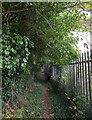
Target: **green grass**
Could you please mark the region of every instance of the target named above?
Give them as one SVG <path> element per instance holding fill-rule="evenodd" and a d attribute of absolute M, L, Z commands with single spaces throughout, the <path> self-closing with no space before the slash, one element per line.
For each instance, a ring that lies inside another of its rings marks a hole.
<path fill-rule="evenodd" d="M 51 100 L 53 104 L 55 117 L 57 119 L 66 119 L 71 118 L 71 114 L 69 110 L 69 106 L 67 104 L 65 100 L 65 97 L 63 93 L 61 93 L 61 96 L 58 90 L 57 89 L 58 87 L 55 88 L 55 86 L 53 86 L 53 84 L 49 82 L 48 81 L 47 86 L 48 86 L 51 98 Z"/>
<path fill-rule="evenodd" d="M 32 92 L 29 91 L 29 93 L 27 97 L 29 103 L 29 107 L 25 109 L 27 110 L 25 112 L 25 117 L 32 118 L 36 118 L 44 113 L 43 112 L 42 99 L 41 100 L 42 96 L 42 86 L 40 82 L 35 82 L 36 87 L 32 90 L 34 91 Z"/>

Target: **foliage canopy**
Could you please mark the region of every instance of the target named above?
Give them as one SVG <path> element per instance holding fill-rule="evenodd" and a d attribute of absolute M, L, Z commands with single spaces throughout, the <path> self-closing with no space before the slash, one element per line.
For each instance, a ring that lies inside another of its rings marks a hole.
<path fill-rule="evenodd" d="M 80 3 L 76 2 L 75 3 L 67 2 L 63 2 L 59 3 L 53 2 L 55 3 L 3 3 L 3 33 L 2 40 L 3 38 L 2 45 L 3 65 L 3 69 L 7 69 L 10 71 L 16 71 L 20 67 L 21 69 L 25 68 L 29 66 L 33 68 L 36 62 L 36 65 L 41 64 L 60 64 L 60 65 L 68 63 L 73 59 L 74 59 L 78 56 L 76 49 L 72 46 L 77 43 L 77 39 L 75 37 L 75 39 L 69 36 L 70 33 L 71 34 L 71 30 L 79 29 L 81 28 L 81 24 L 77 24 L 76 20 L 77 21 L 79 21 L 86 18 L 85 14 L 78 10 Z"/>
<path fill-rule="evenodd" d="M 2 3 L 2 12 L 3 16 L 2 23 L 2 28 L 3 32 L 2 37 L 0 40 L 2 43 L 2 54 L 3 86 L 6 86 L 9 90 L 9 86 L 13 88 L 14 84 L 22 82 L 18 76 L 25 73 L 25 74 L 36 73 L 42 64 L 43 65 L 60 65 L 67 64 L 72 60 L 76 59 L 78 55 L 77 49 L 76 48 L 77 38 L 73 38 L 72 35 L 71 31 L 74 30 L 80 30 L 83 25 L 79 22 L 76 21 L 82 21 L 86 19 L 86 15 L 82 11 L 82 9 L 78 10 L 83 4 L 84 3 L 76 2 L 51 2 L 47 3 L 41 2 L 35 3 L 37 2 L 29 2 L 25 3 L 17 2 L 4 2 L 6 3 Z"/>

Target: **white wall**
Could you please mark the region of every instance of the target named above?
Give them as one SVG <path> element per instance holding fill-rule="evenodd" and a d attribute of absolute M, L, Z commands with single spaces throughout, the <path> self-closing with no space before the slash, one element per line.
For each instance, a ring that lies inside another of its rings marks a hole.
<path fill-rule="evenodd" d="M 90 36 L 90 32 L 84 32 L 72 31 L 74 39 L 76 37 L 78 39 L 78 43 L 77 46 L 79 51 L 80 49 L 80 54 L 84 53 L 85 52 L 89 51 L 90 54 L 90 43 L 91 41 L 92 42 L 91 40 L 90 42 Z"/>

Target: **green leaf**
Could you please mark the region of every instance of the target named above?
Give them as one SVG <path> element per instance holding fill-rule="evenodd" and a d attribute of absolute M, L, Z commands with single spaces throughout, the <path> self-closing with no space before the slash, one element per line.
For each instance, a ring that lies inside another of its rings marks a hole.
<path fill-rule="evenodd" d="M 76 108 L 78 107 L 74 106 L 74 110 L 78 109 Z"/>
<path fill-rule="evenodd" d="M 10 52 L 6 50 L 5 51 L 4 53 L 7 55 L 9 55 Z"/>
<path fill-rule="evenodd" d="M 26 48 L 25 49 L 28 53 L 28 48 Z"/>
<path fill-rule="evenodd" d="M 20 43 L 22 46 L 23 42 L 23 41 L 21 41 Z"/>
<path fill-rule="evenodd" d="M 24 57 L 23 60 L 24 62 L 28 62 L 27 61 Z"/>
<path fill-rule="evenodd" d="M 73 101 L 76 101 L 76 98 L 73 98 Z"/>
<path fill-rule="evenodd" d="M 13 61 L 13 64 L 16 64 L 16 61 Z"/>
<path fill-rule="evenodd" d="M 2 40 L 4 39 L 0 38 L 0 42 L 4 41 Z"/>

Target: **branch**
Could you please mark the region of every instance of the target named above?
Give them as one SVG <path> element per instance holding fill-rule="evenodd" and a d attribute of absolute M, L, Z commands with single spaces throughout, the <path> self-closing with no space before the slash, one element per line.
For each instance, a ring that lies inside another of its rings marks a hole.
<path fill-rule="evenodd" d="M 87 12 L 91 12 L 92 10 L 90 8 L 88 11 L 88 9 L 81 6 L 80 7 L 80 8 Z"/>
<path fill-rule="evenodd" d="M 81 2 L 71 5 L 66 6 L 59 8 L 51 8 L 44 11 L 49 11 L 52 10 L 50 11 L 55 10 L 62 10 L 76 6 L 81 5 L 79 4 L 83 4 Z M 26 9 L 14 10 L 10 10 L 7 12 L 2 12 L 2 14 L 7 14 L 11 13 L 24 12 L 30 10 L 30 8 L 28 8 Z"/>
<path fill-rule="evenodd" d="M 11 13 L 24 12 L 30 10 L 28 8 L 26 9 L 14 10 L 13 10 L 6 12 L 1 13 L 3 14 L 7 14 Z"/>
<path fill-rule="evenodd" d="M 5 16 L 5 19 L 9 13 L 13 13 L 22 12 L 30 10 L 27 8 L 27 9 L 15 10 L 10 11 L 1 13 Z M 49 22 L 41 13 L 37 11 L 37 13 L 41 15 L 47 22 L 52 30 L 53 30 L 53 29 Z"/>
<path fill-rule="evenodd" d="M 50 23 L 49 22 L 40 12 L 36 10 L 36 12 L 42 16 L 47 22 L 51 29 L 54 30 Z"/>

